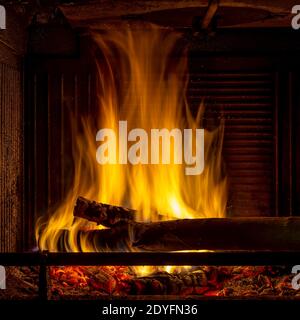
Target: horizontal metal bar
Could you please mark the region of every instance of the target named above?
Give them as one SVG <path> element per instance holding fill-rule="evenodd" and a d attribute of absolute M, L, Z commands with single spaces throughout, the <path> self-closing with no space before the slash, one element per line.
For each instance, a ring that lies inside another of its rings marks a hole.
<path fill-rule="evenodd" d="M 0 265 L 7 266 L 34 266 L 42 264 L 42 253 L 41 253 L 35 252 L 37 253 L 0 253 Z"/>
<path fill-rule="evenodd" d="M 132 252 L 75 253 L 49 253 L 45 252 L 39 253 L 0 253 L 0 265 L 9 266 L 44 265 L 48 266 L 67 265 L 120 265 L 124 266 L 139 265 L 214 265 L 229 266 L 235 265 L 239 266 L 248 265 L 291 265 L 300 264 L 300 251 L 211 251 L 209 252 L 140 252 L 136 253 Z"/>

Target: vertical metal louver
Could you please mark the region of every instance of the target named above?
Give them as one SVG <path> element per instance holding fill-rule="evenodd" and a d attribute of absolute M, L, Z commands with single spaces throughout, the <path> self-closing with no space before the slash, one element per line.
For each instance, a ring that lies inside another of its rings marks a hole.
<path fill-rule="evenodd" d="M 274 210 L 274 112 L 274 78 L 272 73 L 246 73 L 236 72 L 224 73 L 213 72 L 209 73 L 193 73 L 190 77 L 189 91 L 188 96 L 194 110 L 204 98 L 206 107 L 205 118 L 207 126 L 211 123 L 216 123 L 221 119 L 225 119 L 225 129 L 223 153 L 226 164 L 229 181 L 229 195 L 228 214 L 235 216 L 270 216 Z"/>

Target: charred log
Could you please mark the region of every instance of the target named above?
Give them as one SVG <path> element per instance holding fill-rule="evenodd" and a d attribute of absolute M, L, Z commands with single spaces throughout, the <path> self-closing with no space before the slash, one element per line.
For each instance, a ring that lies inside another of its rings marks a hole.
<path fill-rule="evenodd" d="M 168 251 L 191 250 L 300 250 L 300 218 L 292 218 L 221 218 L 199 219 L 187 219 L 161 222 L 143 223 L 131 221 L 117 225 L 113 228 L 104 230 L 95 230 L 84 232 L 88 239 L 94 246 L 96 250 L 108 249 L 111 250 L 117 250 L 127 248 L 144 251 Z"/>
<path fill-rule="evenodd" d="M 127 281 L 128 286 L 128 290 L 127 294 L 135 295 L 139 294 L 160 295 L 182 295 L 196 293 L 201 293 L 208 289 L 208 284 L 207 277 L 204 271 L 200 270 L 196 270 L 198 271 L 183 273 L 176 273 L 172 274 L 165 272 L 155 273 L 151 275 L 142 277 L 138 277 L 131 279 Z"/>
<path fill-rule="evenodd" d="M 281 218 L 272 218 L 268 217 L 260 218 L 220 218 L 198 219 L 186 219 L 146 223 L 134 221 L 136 213 L 134 210 L 102 204 L 79 197 L 74 210 L 74 216 L 80 217 L 111 228 L 109 229 L 84 231 L 78 235 L 87 237 L 89 243 L 93 244 L 96 250 L 118 250 L 126 248 L 131 250 L 158 251 L 201 250 L 203 249 L 210 250 L 300 250 L 300 218 L 295 217 Z"/>
<path fill-rule="evenodd" d="M 142 250 L 157 251 L 196 250 L 200 249 L 215 250 L 300 250 L 300 219 L 295 217 L 283 218 L 265 218 L 221 218 L 199 219 L 188 219 L 150 223 L 133 223 L 130 225 L 132 246 Z"/>
<path fill-rule="evenodd" d="M 122 207 L 114 206 L 106 204 L 98 203 L 99 202 L 89 200 L 83 197 L 78 197 L 74 210 L 73 214 L 77 217 L 83 218 L 101 225 L 108 227 L 112 227 L 120 222 L 124 222 L 134 220 L 135 210 L 129 209 Z"/>

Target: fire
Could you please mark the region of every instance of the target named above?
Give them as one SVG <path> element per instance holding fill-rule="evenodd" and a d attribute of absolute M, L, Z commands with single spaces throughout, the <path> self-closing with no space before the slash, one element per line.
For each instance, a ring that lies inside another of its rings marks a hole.
<path fill-rule="evenodd" d="M 196 116 L 190 110 L 186 96 L 188 76 L 187 69 L 187 49 L 180 49 L 180 59 L 177 54 L 180 46 L 180 35 L 169 29 L 164 29 L 151 25 L 143 25 L 138 28 L 125 27 L 103 33 L 93 33 L 93 40 L 102 54 L 95 55 L 98 75 L 98 113 L 79 117 L 75 114 L 72 120 L 72 141 L 74 168 L 74 183 L 63 203 L 46 218 L 39 219 L 36 228 L 36 237 L 40 249 L 52 251 L 64 250 L 73 252 L 97 250 L 83 236 L 78 240 L 78 231 L 87 228 L 98 228 L 95 224 L 73 216 L 74 203 L 79 195 L 104 203 L 128 207 L 138 210 L 140 221 L 152 221 L 172 219 L 193 218 L 224 217 L 227 198 L 227 183 L 222 164 L 223 125 L 212 131 L 205 130 L 204 139 L 205 161 L 204 172 L 200 175 L 185 175 L 184 164 L 143 164 L 108 164 L 100 165 L 96 160 L 96 151 L 100 144 L 96 140 L 97 131 L 102 128 L 109 128 L 118 133 L 119 121 L 127 121 L 128 129 L 141 128 L 150 133 L 152 128 L 165 128 L 169 130 L 176 128 L 183 130 L 187 128 L 195 130 L 201 128 L 204 110 L 202 104 Z M 175 142 L 171 144 L 172 155 L 177 153 Z M 68 234 L 61 240 L 62 230 L 68 230 Z"/>

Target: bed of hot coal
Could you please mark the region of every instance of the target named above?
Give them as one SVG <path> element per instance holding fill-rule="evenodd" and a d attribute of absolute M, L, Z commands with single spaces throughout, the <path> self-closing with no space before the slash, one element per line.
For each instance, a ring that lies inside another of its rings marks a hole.
<path fill-rule="evenodd" d="M 150 296 L 170 296 L 182 298 L 193 296 L 200 297 L 294 297 L 300 297 L 300 290 L 294 290 L 291 285 L 293 275 L 290 268 L 284 267 L 220 267 L 210 266 L 194 267 L 186 271 L 175 272 L 158 271 L 146 276 L 139 276 L 134 272 L 134 268 L 118 266 L 97 267 L 93 266 L 62 266 L 60 267 L 50 267 L 48 271 L 49 299 L 102 299 L 114 297 L 119 298 Z M 37 297 L 38 291 L 38 268 L 22 267 L 9 267 L 7 271 L 7 290 L 0 290 L 0 299 L 28 299 Z"/>
<path fill-rule="evenodd" d="M 140 295 L 164 295 L 185 297 L 190 296 L 284 296 L 295 296 L 299 293 L 291 287 L 291 283 L 292 277 L 290 268 L 280 267 L 223 267 L 205 266 L 186 271 L 169 273 L 164 271 L 158 271 L 150 275 L 137 277 L 131 268 L 123 267 L 77 267 L 51 268 L 50 274 L 52 281 L 51 293 L 53 298 L 59 298 L 71 296 L 90 296 L 113 295 L 117 296 Z"/>

